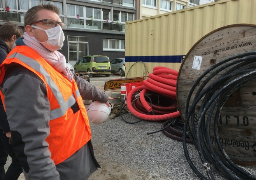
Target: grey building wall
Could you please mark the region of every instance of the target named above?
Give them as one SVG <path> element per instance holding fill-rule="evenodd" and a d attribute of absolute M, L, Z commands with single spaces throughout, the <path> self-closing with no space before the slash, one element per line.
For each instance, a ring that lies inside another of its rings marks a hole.
<path fill-rule="evenodd" d="M 125 40 L 125 34 L 115 34 L 103 33 L 99 33 L 83 31 L 79 31 L 73 30 L 75 31 L 69 30 L 64 30 L 64 32 L 66 39 L 63 46 L 62 50 L 59 51 L 63 54 L 64 54 L 67 59 L 68 59 L 68 45 L 67 38 L 69 35 L 72 36 L 85 36 L 88 38 L 89 50 L 89 54 L 92 55 L 104 55 L 108 56 L 110 60 L 115 59 L 113 58 L 125 57 L 125 52 L 111 51 L 103 51 L 103 39 L 112 39 Z"/>

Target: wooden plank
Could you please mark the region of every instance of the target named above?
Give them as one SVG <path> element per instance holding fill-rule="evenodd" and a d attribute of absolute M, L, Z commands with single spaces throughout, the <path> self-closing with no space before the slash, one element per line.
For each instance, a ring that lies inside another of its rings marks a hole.
<path fill-rule="evenodd" d="M 125 78 L 110 80 L 106 82 L 105 81 L 104 90 L 111 89 L 120 88 L 122 83 L 126 83 L 137 82 L 141 82 L 145 79 L 142 77 L 137 77 L 133 78 Z"/>

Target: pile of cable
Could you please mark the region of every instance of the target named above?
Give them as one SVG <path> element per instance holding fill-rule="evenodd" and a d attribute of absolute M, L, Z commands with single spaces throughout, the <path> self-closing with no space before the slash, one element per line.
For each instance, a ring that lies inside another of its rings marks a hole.
<path fill-rule="evenodd" d="M 180 116 L 180 114 L 176 107 L 176 88 L 177 78 L 178 72 L 174 70 L 164 67 L 158 66 L 153 69 L 153 73 L 150 73 L 148 78 L 143 81 L 143 86 L 136 87 L 129 92 L 127 96 L 127 107 L 132 114 L 137 117 L 144 120 L 153 121 L 161 121 L 176 118 Z M 169 103 L 162 106 L 159 103 L 159 97 L 164 95 L 164 99 L 168 101 Z"/>
<path fill-rule="evenodd" d="M 248 52 L 242 54 L 236 55 L 225 59 L 207 69 L 193 84 L 187 98 L 185 112 L 185 123 L 183 133 L 183 147 L 186 158 L 190 166 L 196 175 L 201 179 L 216 179 L 212 171 L 214 169 L 220 172 L 220 175 L 228 179 L 247 180 L 256 179 L 256 177 L 234 163 L 222 147 L 219 139 L 218 128 L 218 124 L 222 108 L 227 100 L 232 94 L 236 90 L 249 81 L 256 78 L 256 52 Z M 202 164 L 206 171 L 201 172 L 192 161 L 188 151 L 186 139 L 187 135 L 190 136 L 199 154 Z M 210 136 L 214 136 L 217 143 L 217 147 L 213 147 L 213 145 Z M 212 128 L 214 133 L 210 133 L 210 128 Z M 197 109 L 198 105 L 201 109 Z M 198 118 L 194 118 L 196 114 Z"/>
<path fill-rule="evenodd" d="M 178 141 L 182 141 L 183 129 L 184 124 L 181 119 L 182 118 L 176 118 L 169 120 L 165 121 L 162 125 L 162 130 L 163 134 L 170 138 L 171 138 Z M 190 135 L 186 135 L 186 142 L 188 143 L 192 143 L 192 141 L 189 136 Z"/>

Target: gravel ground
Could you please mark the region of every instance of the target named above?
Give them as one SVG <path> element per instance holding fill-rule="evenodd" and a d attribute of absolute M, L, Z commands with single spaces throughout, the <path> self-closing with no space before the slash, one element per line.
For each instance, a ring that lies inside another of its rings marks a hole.
<path fill-rule="evenodd" d="M 184 155 L 182 142 L 171 139 L 160 132 L 149 135 L 147 133 L 159 130 L 162 123 L 156 122 L 142 121 L 136 124 L 130 124 L 126 123 L 119 117 L 109 120 L 100 125 L 92 124 L 92 141 L 94 146 L 96 158 L 97 158 L 102 166 L 102 168 L 95 172 L 88 180 L 123 180 L 125 176 L 127 178 L 124 179 L 131 180 L 194 180 L 198 179 L 193 172 L 188 163 Z M 192 160 L 201 171 L 204 173 L 198 153 L 192 145 L 189 145 L 188 147 Z M 126 114 L 122 117 L 127 121 L 133 122 L 139 120 L 131 114 Z M 255 166 L 249 166 L 248 169 L 251 173 L 255 174 Z M 224 178 L 220 177 L 218 172 L 214 172 L 215 177 L 219 180 Z M 119 164 L 122 167 L 120 172 Z M 105 171 L 108 175 L 105 174 L 101 171 Z"/>
<path fill-rule="evenodd" d="M 131 180 L 135 179 L 142 180 L 155 179 L 159 180 L 166 179 L 197 179 L 193 174 L 189 167 L 183 154 L 183 150 L 182 143 L 171 139 L 167 137 L 161 132 L 151 135 L 147 135 L 148 132 L 159 130 L 161 127 L 161 123 L 157 122 L 152 122 L 142 121 L 136 124 L 130 124 L 126 123 L 119 117 L 107 121 L 100 125 L 92 125 L 92 140 L 95 150 L 96 157 L 100 160 L 104 158 L 110 162 L 115 162 L 116 164 L 120 164 L 126 167 L 131 173 L 126 173 L 127 179 Z M 128 121 L 136 121 L 139 120 L 130 114 L 126 114 L 122 117 Z M 115 176 L 115 169 L 109 172 Z M 97 176 L 97 171 L 94 175 Z M 120 177 L 116 178 L 121 180 Z"/>
<path fill-rule="evenodd" d="M 91 175 L 88 180 L 189 180 L 195 180 L 200 179 L 195 176 L 184 155 L 182 143 L 166 136 L 161 132 L 149 135 L 146 133 L 156 131 L 160 129 L 162 124 L 161 122 L 154 122 L 144 121 L 134 124 L 125 123 L 120 116 L 113 119 L 109 119 L 102 124 L 101 125 L 91 124 L 92 134 L 92 141 L 94 148 L 96 158 L 101 166 L 102 167 Z M 200 170 L 204 173 L 198 153 L 192 145 L 189 145 L 188 148 L 193 161 Z M 126 121 L 133 122 L 140 120 L 129 113 L 122 116 Z M 247 168 L 252 174 L 256 173 L 256 166 L 248 166 Z M 104 85 L 104 81 L 91 82 L 102 89 L 102 85 Z M 213 172 L 218 180 L 224 179 L 219 176 L 217 172 Z M 18 180 L 24 180 L 23 173 Z M 10 163 L 10 159 L 8 159 L 7 168 Z"/>
<path fill-rule="evenodd" d="M 183 152 L 183 147 L 181 142 L 171 139 L 160 132 L 149 135 L 147 133 L 159 130 L 161 127 L 161 122 L 154 122 L 142 121 L 136 124 L 129 124 L 124 122 L 120 117 L 108 120 L 101 125 L 91 124 L 92 134 L 92 141 L 94 148 L 96 158 L 101 166 L 102 167 L 91 175 L 88 180 L 189 180 L 195 180 L 199 179 L 194 174 L 188 164 Z M 189 145 L 189 151 L 193 160 L 203 173 L 203 171 L 197 152 L 192 145 Z M 131 114 L 126 114 L 121 116 L 128 121 L 133 122 L 139 120 Z M 256 166 L 248 166 L 248 170 L 255 175 Z M 224 179 L 215 172 L 216 179 Z M 24 180 L 23 173 L 18 180 Z"/>

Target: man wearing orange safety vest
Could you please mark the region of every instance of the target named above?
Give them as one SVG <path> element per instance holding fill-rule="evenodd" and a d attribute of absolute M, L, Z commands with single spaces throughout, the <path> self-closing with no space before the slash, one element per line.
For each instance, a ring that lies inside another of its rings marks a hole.
<path fill-rule="evenodd" d="M 109 98 L 105 93 L 83 79 L 72 74 L 66 66 L 66 59 L 58 50 L 62 47 L 65 37 L 62 30 L 66 25 L 62 22 L 58 15 L 59 11 L 57 7 L 49 4 L 35 6 L 28 10 L 24 18 L 25 32 L 23 38 L 16 41 L 17 46 L 11 51 L 0 67 L 0 72 L 1 94 L 11 132 L 12 143 L 14 151 L 22 165 L 26 180 L 86 180 L 99 166 L 94 156 L 91 141 L 91 131 L 85 107 L 84 108 L 83 99 L 90 99 L 99 101 L 105 103 L 109 106 L 108 100 Z"/>

